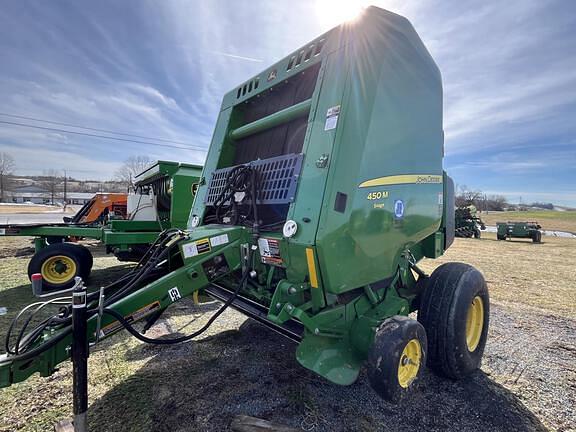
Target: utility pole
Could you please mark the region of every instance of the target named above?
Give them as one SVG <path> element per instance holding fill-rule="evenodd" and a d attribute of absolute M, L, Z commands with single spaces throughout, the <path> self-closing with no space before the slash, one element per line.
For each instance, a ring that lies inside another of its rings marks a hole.
<path fill-rule="evenodd" d="M 63 193 L 64 197 L 64 212 L 66 211 L 67 205 L 67 173 L 65 169 L 64 172 L 64 189 Z"/>

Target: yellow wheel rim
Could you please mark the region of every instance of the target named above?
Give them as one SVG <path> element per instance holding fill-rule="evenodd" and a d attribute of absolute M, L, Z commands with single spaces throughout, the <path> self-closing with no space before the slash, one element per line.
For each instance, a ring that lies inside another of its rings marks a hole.
<path fill-rule="evenodd" d="M 411 339 L 404 348 L 400 358 L 398 369 L 398 381 L 401 387 L 406 388 L 412 383 L 417 376 L 421 364 L 422 356 L 422 351 L 420 343 L 417 339 Z"/>
<path fill-rule="evenodd" d="M 468 309 L 466 324 L 466 339 L 468 350 L 471 352 L 475 351 L 479 344 L 482 334 L 484 322 L 484 306 L 481 297 L 475 296 Z"/>
<path fill-rule="evenodd" d="M 41 275 L 48 283 L 55 284 L 63 284 L 73 279 L 76 274 L 77 268 L 75 261 L 69 257 L 62 255 L 58 255 L 49 258 L 41 265 Z"/>

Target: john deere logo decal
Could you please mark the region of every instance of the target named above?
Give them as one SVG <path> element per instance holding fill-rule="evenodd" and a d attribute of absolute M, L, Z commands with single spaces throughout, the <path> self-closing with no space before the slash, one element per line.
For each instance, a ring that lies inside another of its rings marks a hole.
<path fill-rule="evenodd" d="M 403 218 L 405 209 L 404 204 L 402 200 L 396 200 L 394 203 L 394 214 L 397 219 Z"/>
<path fill-rule="evenodd" d="M 277 76 L 277 71 L 278 70 L 274 69 L 273 70 L 272 69 L 268 75 L 267 81 L 271 81 L 275 79 Z"/>

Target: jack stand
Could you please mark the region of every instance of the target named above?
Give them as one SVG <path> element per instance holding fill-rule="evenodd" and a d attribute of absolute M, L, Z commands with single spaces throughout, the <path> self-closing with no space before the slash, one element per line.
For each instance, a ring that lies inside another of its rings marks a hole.
<path fill-rule="evenodd" d="M 87 291 L 81 278 L 77 277 L 76 284 L 73 292 L 72 315 L 72 330 L 73 336 L 71 357 L 73 364 L 73 394 L 74 432 L 88 432 L 87 420 L 88 398 L 88 361 L 89 349 L 87 331 L 87 324 L 86 313 L 87 299 L 86 295 Z"/>

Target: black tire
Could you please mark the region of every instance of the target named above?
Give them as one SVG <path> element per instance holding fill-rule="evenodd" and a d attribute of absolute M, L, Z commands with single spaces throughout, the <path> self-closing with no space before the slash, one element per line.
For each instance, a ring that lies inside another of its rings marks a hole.
<path fill-rule="evenodd" d="M 74 277 L 79 276 L 86 280 L 90 272 L 86 265 L 86 258 L 80 246 L 67 243 L 57 243 L 48 246 L 34 254 L 28 266 L 28 274 L 30 279 L 34 273 L 39 273 L 43 275 L 43 286 L 46 291 L 55 291 L 69 288 L 74 285 Z M 50 273 L 55 274 L 59 274 L 57 278 L 48 277 Z M 57 265 L 58 269 L 50 270 L 51 267 L 56 268 Z M 44 263 L 47 266 L 43 269 Z M 54 263 L 53 267 L 50 263 Z M 58 273 L 61 269 L 62 273 Z"/>
<path fill-rule="evenodd" d="M 481 234 L 480 230 L 476 229 L 474 231 L 474 237 L 475 239 L 479 239 L 481 238 Z"/>
<path fill-rule="evenodd" d="M 89 249 L 85 246 L 77 244 L 73 244 L 73 246 L 79 248 L 81 255 L 83 263 L 83 267 L 88 277 L 90 273 L 93 266 L 93 258 L 92 254 Z"/>
<path fill-rule="evenodd" d="M 541 243 L 541 239 L 542 233 L 539 231 L 535 231 L 532 233 L 532 237 L 533 243 Z"/>
<path fill-rule="evenodd" d="M 497 240 L 506 240 L 506 236 L 504 234 L 503 236 L 498 234 L 497 235 Z"/>
<path fill-rule="evenodd" d="M 470 265 L 461 263 L 446 263 L 437 268 L 430 277 L 420 305 L 418 320 L 425 327 L 429 342 L 428 365 L 435 373 L 454 379 L 460 379 L 470 374 L 480 366 L 487 338 L 489 323 L 489 296 L 486 283 L 481 273 Z M 482 313 L 478 312 L 481 307 Z"/>
<path fill-rule="evenodd" d="M 374 341 L 369 350 L 367 362 L 367 372 L 370 385 L 382 398 L 390 402 L 396 403 L 408 394 L 414 382 L 420 377 L 426 361 L 427 347 L 426 332 L 422 325 L 415 320 L 402 316 L 395 316 L 385 320 L 376 330 Z M 415 354 L 414 347 L 419 347 L 420 355 Z M 407 353 L 414 354 L 407 357 Z M 409 357 L 415 361 L 410 362 Z M 408 349 L 409 343 L 412 350 Z"/>

